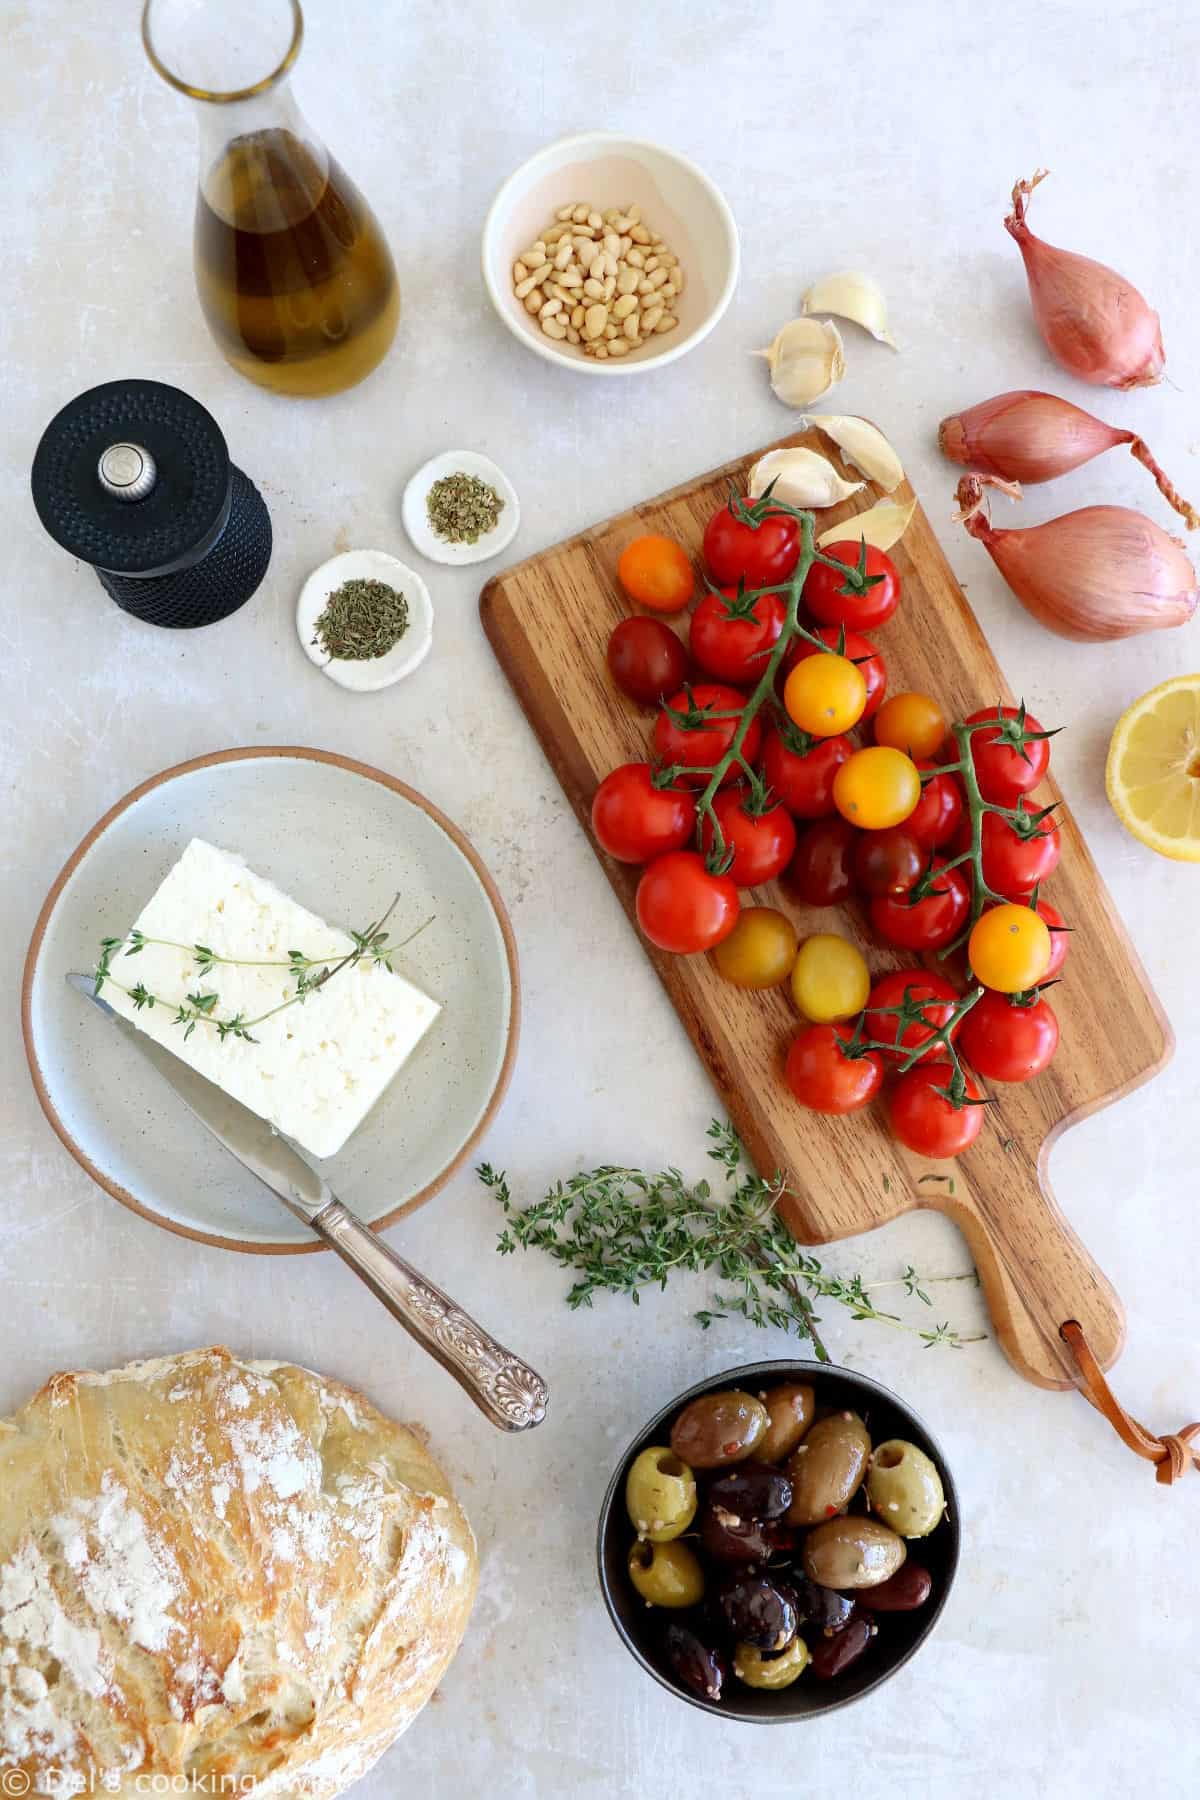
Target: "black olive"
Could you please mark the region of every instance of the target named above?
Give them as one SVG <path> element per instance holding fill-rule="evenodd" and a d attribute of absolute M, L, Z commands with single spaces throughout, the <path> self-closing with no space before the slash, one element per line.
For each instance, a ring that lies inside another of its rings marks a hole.
<path fill-rule="evenodd" d="M 792 1489 L 790 1481 L 780 1470 L 763 1465 L 744 1465 L 721 1474 L 708 1487 L 708 1499 L 728 1513 L 745 1520 L 772 1520 L 782 1517 L 791 1505 Z"/>
<path fill-rule="evenodd" d="M 820 1585 L 797 1571 L 790 1579 L 797 1600 L 801 1623 L 813 1625 L 827 1635 L 843 1630 L 855 1613 L 856 1603 L 853 1597 Z"/>
<path fill-rule="evenodd" d="M 732 1576 L 717 1593 L 716 1600 L 717 1611 L 731 1635 L 737 1640 L 763 1650 L 782 1650 L 797 1635 L 799 1611 L 795 1593 L 790 1587 L 759 1575 Z"/>
<path fill-rule="evenodd" d="M 681 1683 L 700 1698 L 715 1701 L 719 1700 L 726 1675 L 726 1662 L 721 1652 L 705 1644 L 691 1629 L 674 1621 L 667 1627 L 663 1642 L 666 1656 L 672 1670 Z"/>
<path fill-rule="evenodd" d="M 728 1563 L 765 1563 L 772 1557 L 794 1547 L 795 1534 L 779 1522 L 752 1518 L 741 1518 L 710 1501 L 703 1508 L 698 1522 L 703 1550 L 715 1560 Z"/>

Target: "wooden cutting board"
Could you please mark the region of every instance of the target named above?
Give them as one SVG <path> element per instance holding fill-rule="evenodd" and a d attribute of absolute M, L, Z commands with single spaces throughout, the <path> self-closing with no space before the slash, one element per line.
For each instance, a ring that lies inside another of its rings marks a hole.
<path fill-rule="evenodd" d="M 759 1172 L 790 1177 L 783 1213 L 799 1242 L 814 1245 L 865 1231 L 915 1207 L 931 1207 L 952 1217 L 968 1239 L 1000 1341 L 1019 1372 L 1042 1387 L 1072 1387 L 1072 1364 L 1058 1331 L 1063 1320 L 1078 1319 L 1103 1367 L 1110 1367 L 1122 1349 L 1124 1325 L 1120 1300 L 1058 1209 L 1044 1175 L 1050 1146 L 1064 1128 L 1144 1082 L 1164 1065 L 1174 1048 L 1170 1029 L 1068 808 L 1061 810 L 1062 860 L 1046 891 L 1075 930 L 1064 974 L 1051 999 L 1061 1027 L 1061 1047 L 1049 1071 L 1025 1086 L 995 1085 L 979 1139 L 957 1163 L 925 1164 L 890 1138 L 881 1107 L 842 1119 L 820 1117 L 796 1105 L 782 1079 L 782 1056 L 799 1022 L 786 992 L 750 993 L 723 983 L 706 956 L 672 957 L 637 939 L 653 962 Z M 613 766 L 645 756 L 652 715 L 623 698 L 608 677 L 604 650 L 612 628 L 630 610 L 616 583 L 617 560 L 626 543 L 645 531 L 672 535 L 698 558 L 705 523 L 756 458 L 750 455 L 688 483 L 497 576 L 483 591 L 480 610 L 488 637 L 590 841 L 589 807 L 598 782 Z M 892 692 L 918 688 L 936 696 L 950 718 L 1014 698 L 919 506 L 901 543 L 891 553 L 904 582 L 901 609 L 878 634 Z M 859 938 L 874 972 L 914 960 L 878 945 L 851 909 L 805 909 L 775 886 L 753 896 L 791 914 L 802 934 L 831 929 Z M 609 880 L 632 920 L 638 870 L 612 861 L 596 848 Z M 863 509 L 879 496 L 869 489 L 820 516 L 820 527 Z M 814 433 L 784 441 L 812 444 L 839 462 L 831 446 Z M 1085 699 L 1069 719 L 1043 719 L 1046 726 L 1076 723 Z M 1038 796 L 1059 797 L 1052 780 Z M 912 498 L 906 484 L 893 498 Z"/>

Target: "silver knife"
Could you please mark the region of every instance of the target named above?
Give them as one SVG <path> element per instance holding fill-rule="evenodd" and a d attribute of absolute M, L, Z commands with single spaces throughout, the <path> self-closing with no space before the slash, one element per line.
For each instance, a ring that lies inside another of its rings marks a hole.
<path fill-rule="evenodd" d="M 196 1117 L 236 1159 L 342 1258 L 400 1323 L 450 1373 L 495 1426 L 514 1433 L 537 1425 L 545 1418 L 549 1396 L 545 1382 L 533 1369 L 494 1339 L 454 1301 L 401 1258 L 337 1199 L 327 1181 L 271 1126 L 144 1033 L 96 994 L 94 977 L 71 973 L 66 979 L 122 1030 Z"/>

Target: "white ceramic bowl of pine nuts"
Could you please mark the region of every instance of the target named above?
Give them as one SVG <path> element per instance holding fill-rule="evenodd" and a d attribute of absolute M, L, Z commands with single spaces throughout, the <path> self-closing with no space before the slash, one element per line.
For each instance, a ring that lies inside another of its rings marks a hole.
<path fill-rule="evenodd" d="M 615 133 L 593 132 L 558 140 L 524 163 L 500 188 L 484 224 L 482 274 L 497 315 L 522 343 L 550 362 L 593 376 L 618 377 L 676 360 L 701 341 L 718 322 L 732 297 L 739 269 L 739 242 L 733 215 L 714 183 L 687 158 L 656 144 Z"/>

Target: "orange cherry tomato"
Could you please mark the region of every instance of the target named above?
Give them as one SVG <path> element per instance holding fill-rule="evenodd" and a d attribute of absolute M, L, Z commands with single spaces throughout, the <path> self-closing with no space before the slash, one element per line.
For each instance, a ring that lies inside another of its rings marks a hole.
<path fill-rule="evenodd" d="M 875 744 L 897 748 L 912 757 L 933 757 L 944 742 L 948 724 L 941 709 L 930 696 L 914 692 L 902 692 L 887 699 L 876 716 L 874 730 Z"/>
<path fill-rule="evenodd" d="M 859 722 L 866 706 L 867 684 L 858 666 L 846 656 L 821 653 L 797 662 L 787 677 L 784 690 L 784 706 L 793 723 L 814 737 L 827 738 L 843 733 Z"/>
<path fill-rule="evenodd" d="M 900 824 L 912 814 L 921 797 L 920 777 L 916 766 L 906 754 L 889 746 L 873 746 L 856 751 L 838 770 L 834 778 L 833 795 L 836 809 L 852 824 L 864 830 L 880 830 Z"/>
<path fill-rule="evenodd" d="M 628 596 L 646 609 L 657 613 L 672 614 L 682 611 L 692 598 L 694 590 L 694 573 L 692 565 L 681 545 L 667 537 L 652 534 L 637 538 L 624 549 L 618 563 L 618 578 Z"/>

